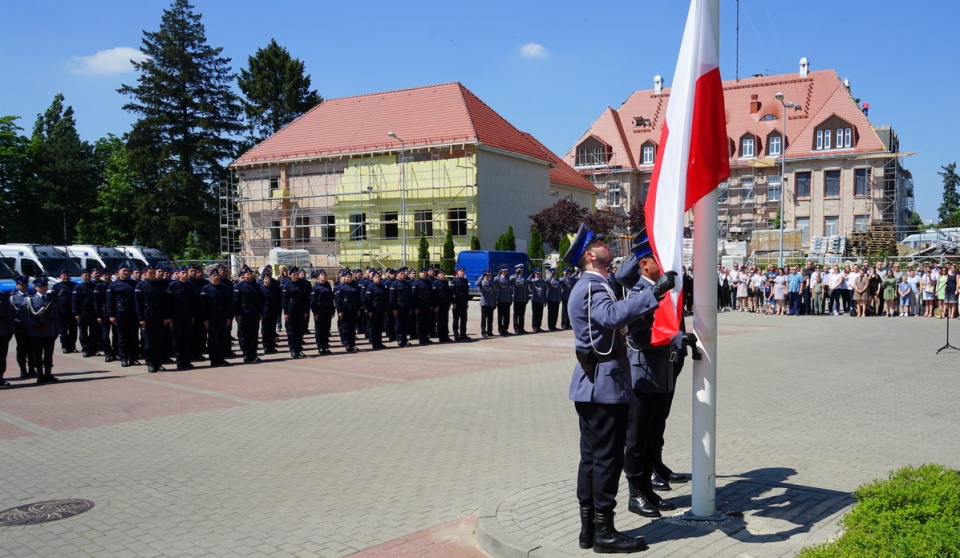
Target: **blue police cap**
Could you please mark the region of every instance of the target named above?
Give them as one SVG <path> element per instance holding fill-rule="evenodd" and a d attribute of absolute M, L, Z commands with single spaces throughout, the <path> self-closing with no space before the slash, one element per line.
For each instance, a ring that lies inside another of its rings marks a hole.
<path fill-rule="evenodd" d="M 562 258 L 564 262 L 572 266 L 576 266 L 590 244 L 600 237 L 588 228 L 585 224 L 581 224 L 579 230 L 571 241 L 569 249 Z"/>
<path fill-rule="evenodd" d="M 291 266 L 288 268 L 288 272 L 291 273 L 295 273 L 299 272 L 299 268 L 296 266 Z"/>
<path fill-rule="evenodd" d="M 491 274 L 490 270 L 489 269 L 485 269 L 480 273 L 483 275 L 487 275 Z"/>
<path fill-rule="evenodd" d="M 117 271 L 119 271 L 125 269 L 129 270 L 130 268 L 126 263 L 122 263 L 117 267 Z"/>
<path fill-rule="evenodd" d="M 456 271 L 465 271 L 465 267 L 461 266 L 457 268 L 456 267 Z"/>
<path fill-rule="evenodd" d="M 29 284 L 29 277 L 22 275 L 18 276 L 14 278 L 16 284 Z"/>
<path fill-rule="evenodd" d="M 58 272 L 58 276 L 61 275 L 68 275 L 69 277 L 69 273 L 68 270 L 64 269 L 62 269 Z"/>
<path fill-rule="evenodd" d="M 634 244 L 631 249 L 631 250 L 638 260 L 645 257 L 649 256 L 653 253 L 645 227 L 640 229 L 634 237 Z"/>
<path fill-rule="evenodd" d="M 191 264 L 189 267 L 190 270 L 201 271 L 202 271 L 202 268 L 197 264 Z"/>
<path fill-rule="evenodd" d="M 38 277 L 34 279 L 33 284 L 38 287 L 40 286 L 44 286 L 48 285 L 48 279 L 45 277 Z"/>
<path fill-rule="evenodd" d="M 261 275 L 265 275 L 270 274 L 272 275 L 272 266 L 268 265 L 265 265 L 261 271 Z"/>
<path fill-rule="evenodd" d="M 317 275 L 326 275 L 326 271 L 322 268 L 317 270 Z"/>
<path fill-rule="evenodd" d="M 349 268 L 345 268 L 340 270 L 340 274 L 338 274 L 342 277 L 348 276 L 352 276 L 353 273 Z"/>
<path fill-rule="evenodd" d="M 533 270 L 533 272 L 534 274 L 541 273 L 541 269 L 539 268 L 537 268 Z"/>
<path fill-rule="evenodd" d="M 568 267 L 564 267 L 562 271 L 565 272 L 569 272 L 572 270 Z"/>
<path fill-rule="evenodd" d="M 503 264 L 501 264 L 498 269 L 498 271 L 507 271 L 507 266 Z"/>
<path fill-rule="evenodd" d="M 363 272 L 358 268 L 354 269 L 353 269 L 352 273 L 357 274 Z"/>
<path fill-rule="evenodd" d="M 423 267 L 422 266 L 419 270 L 419 272 L 426 272 L 427 270 L 427 268 Z"/>
<path fill-rule="evenodd" d="M 181 272 L 188 271 L 188 267 L 184 266 L 181 266 L 177 268 L 177 272 Z"/>
<path fill-rule="evenodd" d="M 245 265 L 241 267 L 240 274 L 242 274 L 251 273 L 252 271 L 250 267 L 246 265 Z"/>
<path fill-rule="evenodd" d="M 445 271 L 441 268 L 439 268 L 436 270 L 437 274 L 445 274 Z"/>
<path fill-rule="evenodd" d="M 156 268 L 151 264 L 149 264 L 145 266 L 140 270 L 142 271 L 155 270 Z"/>

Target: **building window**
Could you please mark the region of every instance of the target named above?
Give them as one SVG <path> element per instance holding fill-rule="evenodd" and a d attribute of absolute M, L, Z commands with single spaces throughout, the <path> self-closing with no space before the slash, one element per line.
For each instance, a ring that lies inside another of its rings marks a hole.
<path fill-rule="evenodd" d="M 830 217 L 825 217 L 824 222 L 824 236 L 834 236 L 839 234 L 839 217 L 835 216 Z"/>
<path fill-rule="evenodd" d="M 854 169 L 855 180 L 854 183 L 855 188 L 854 195 L 857 196 L 868 196 L 870 192 L 870 187 L 871 169 L 867 168 L 862 169 Z"/>
<path fill-rule="evenodd" d="M 797 217 L 796 220 L 796 228 L 801 231 L 801 240 L 803 244 L 808 244 L 809 240 L 809 231 L 810 221 L 809 217 Z"/>
<path fill-rule="evenodd" d="M 271 245 L 274 247 L 281 247 L 281 221 L 275 220 L 271 222 L 270 232 L 271 238 Z"/>
<path fill-rule="evenodd" d="M 852 147 L 852 132 L 851 128 L 843 128 L 844 136 L 844 141 L 843 145 L 846 149 Z"/>
<path fill-rule="evenodd" d="M 781 183 L 780 176 L 777 175 L 768 177 L 767 188 L 767 202 L 779 202 L 781 195 Z"/>
<path fill-rule="evenodd" d="M 755 156 L 754 151 L 754 139 L 751 137 L 746 137 L 741 140 L 741 158 L 751 158 Z"/>
<path fill-rule="evenodd" d="M 868 227 L 868 223 L 869 219 L 867 215 L 855 215 L 854 218 L 854 231 L 866 231 Z"/>
<path fill-rule="evenodd" d="M 822 150 L 823 148 L 823 130 L 817 130 L 816 135 L 816 149 L 818 150 Z"/>
<path fill-rule="evenodd" d="M 294 234 L 295 240 L 302 241 L 306 241 L 310 239 L 310 218 L 307 216 L 299 216 L 295 218 L 295 225 Z"/>
<path fill-rule="evenodd" d="M 811 172 L 795 172 L 796 191 L 795 194 L 797 198 L 811 198 Z"/>
<path fill-rule="evenodd" d="M 824 172 L 824 197 L 839 197 L 840 193 L 840 178 L 841 174 L 840 170 L 828 170 Z"/>
<path fill-rule="evenodd" d="M 419 237 L 425 234 L 428 238 L 433 236 L 433 216 L 431 210 L 419 210 L 414 212 L 414 231 L 416 236 Z"/>
<path fill-rule="evenodd" d="M 357 214 L 351 214 L 349 220 L 350 240 L 356 241 L 365 240 L 367 236 L 366 225 L 366 217 L 365 213 L 361 213 Z"/>
<path fill-rule="evenodd" d="M 321 215 L 321 223 L 320 227 L 321 233 L 321 240 L 329 242 L 336 240 L 335 215 Z"/>
<path fill-rule="evenodd" d="M 650 188 L 650 181 L 645 181 L 641 184 L 640 199 L 641 201 L 645 202 L 647 194 Z"/>
<path fill-rule="evenodd" d="M 642 164 L 648 165 L 650 164 L 654 164 L 655 154 L 653 145 L 645 145 L 642 149 Z"/>
<path fill-rule="evenodd" d="M 838 149 L 851 147 L 852 133 L 851 128 L 836 128 L 836 148 Z"/>
<path fill-rule="evenodd" d="M 718 189 L 718 203 L 727 203 L 729 194 L 728 185 L 728 181 L 724 181 L 719 184 Z"/>
<path fill-rule="evenodd" d="M 779 156 L 781 153 L 781 136 L 777 135 L 773 136 L 770 136 L 768 140 L 768 154 L 771 156 Z"/>
<path fill-rule="evenodd" d="M 398 212 L 383 212 L 381 215 L 381 222 L 380 226 L 381 236 L 382 239 L 395 239 L 399 237 Z"/>
<path fill-rule="evenodd" d="M 831 149 L 831 130 L 827 129 L 823 130 L 824 140 L 824 149 Z"/>
<path fill-rule="evenodd" d="M 279 178 L 270 178 L 269 181 L 270 188 L 271 192 L 279 189 Z"/>
<path fill-rule="evenodd" d="M 621 201 L 621 186 L 619 182 L 612 182 L 607 184 L 607 203 L 609 207 L 620 207 Z"/>
<path fill-rule="evenodd" d="M 590 145 L 584 145 L 578 148 L 577 153 L 577 166 L 607 166 L 609 159 L 609 154 L 607 146 L 599 145 L 597 140 L 589 141 Z"/>
<path fill-rule="evenodd" d="M 752 232 L 754 228 L 754 221 L 752 220 L 744 220 L 742 221 L 741 222 L 741 227 L 744 231 L 745 232 Z"/>
<path fill-rule="evenodd" d="M 455 208 L 448 211 L 447 219 L 448 221 L 448 227 L 454 236 L 465 236 L 468 234 L 467 229 L 467 212 L 466 208 Z"/>
<path fill-rule="evenodd" d="M 752 203 L 754 200 L 754 178 L 743 178 L 741 182 L 741 201 L 744 203 Z"/>

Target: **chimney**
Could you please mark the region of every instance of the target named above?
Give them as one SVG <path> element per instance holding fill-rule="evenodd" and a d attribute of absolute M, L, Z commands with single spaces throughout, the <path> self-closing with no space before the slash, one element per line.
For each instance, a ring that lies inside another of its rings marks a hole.
<path fill-rule="evenodd" d="M 758 94 L 752 94 L 750 102 L 750 114 L 757 114 L 760 109 L 760 102 L 758 99 Z"/>
<path fill-rule="evenodd" d="M 661 75 L 654 75 L 654 94 L 660 94 L 662 90 L 663 81 Z"/>
<path fill-rule="evenodd" d="M 807 77 L 809 70 L 809 65 L 808 60 L 805 56 L 800 59 L 800 69 L 799 73 L 800 77 Z"/>

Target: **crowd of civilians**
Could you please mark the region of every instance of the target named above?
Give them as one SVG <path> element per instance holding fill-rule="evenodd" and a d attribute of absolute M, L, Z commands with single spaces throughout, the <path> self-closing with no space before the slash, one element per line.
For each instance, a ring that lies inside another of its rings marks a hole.
<path fill-rule="evenodd" d="M 878 261 L 873 264 L 865 263 L 863 267 L 856 263 L 822 265 L 809 262 L 803 267 L 796 265 L 778 269 L 770 263 L 764 272 L 755 265 L 741 267 L 735 263 L 730 270 L 718 265 L 718 311 L 752 312 L 773 315 L 832 315 L 905 317 L 909 316 L 947 318 L 958 318 L 958 285 L 956 264 L 935 262 L 904 265 Z"/>

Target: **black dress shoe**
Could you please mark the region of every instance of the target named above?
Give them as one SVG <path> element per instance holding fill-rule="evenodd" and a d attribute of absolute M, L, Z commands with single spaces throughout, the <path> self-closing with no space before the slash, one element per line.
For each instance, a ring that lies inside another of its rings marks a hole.
<path fill-rule="evenodd" d="M 148 363 L 147 368 L 148 373 L 155 373 L 157 370 L 153 365 L 149 364 Z"/>
<path fill-rule="evenodd" d="M 660 476 L 656 471 L 651 474 L 651 485 L 654 490 L 664 491 L 668 491 L 672 489 L 669 483 Z"/>
<path fill-rule="evenodd" d="M 654 474 L 657 475 L 666 482 L 681 483 L 685 483 L 689 481 L 689 477 L 687 475 L 674 472 L 663 464 L 659 464 L 654 467 Z"/>
<path fill-rule="evenodd" d="M 261 362 L 261 359 L 257 357 L 248 357 L 243 359 L 244 364 L 245 363 L 252 363 Z"/>
<path fill-rule="evenodd" d="M 645 494 L 641 493 L 630 497 L 628 505 L 628 510 L 641 516 L 654 518 L 662 516 L 657 506 L 647 498 Z"/>
<path fill-rule="evenodd" d="M 677 509 L 676 505 L 669 501 L 664 499 L 655 493 L 651 491 L 644 494 L 647 498 L 658 510 L 663 511 L 669 511 Z"/>
<path fill-rule="evenodd" d="M 229 367 L 233 366 L 233 363 L 231 363 L 225 360 L 223 360 L 218 363 L 218 366 Z"/>
<path fill-rule="evenodd" d="M 121 367 L 128 367 L 130 366 L 130 362 L 129 361 L 125 359 L 120 359 Z"/>
<path fill-rule="evenodd" d="M 276 349 L 265 349 L 264 352 L 264 354 L 277 354 L 279 351 Z"/>

